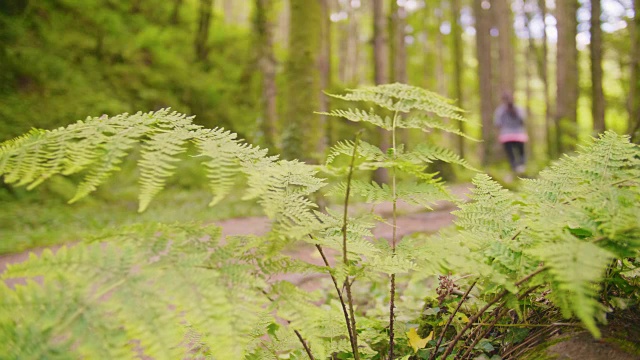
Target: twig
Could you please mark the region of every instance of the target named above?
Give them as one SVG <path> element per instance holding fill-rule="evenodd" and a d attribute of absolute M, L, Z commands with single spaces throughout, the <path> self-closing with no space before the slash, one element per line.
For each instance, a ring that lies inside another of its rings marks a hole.
<path fill-rule="evenodd" d="M 478 342 L 488 334 L 494 328 L 496 324 L 510 309 L 503 309 L 504 303 L 497 309 L 491 315 L 494 316 L 494 320 L 490 323 L 485 331 L 474 339 L 467 349 L 465 353 L 459 359 L 464 359 L 470 355 L 473 349 Z M 540 286 L 534 286 L 518 296 L 517 298 L 518 302 Z M 481 329 L 482 327 L 481 325 L 476 329 Z"/>
<path fill-rule="evenodd" d="M 500 300 L 509 293 L 507 290 L 504 290 L 499 294 L 492 300 L 488 303 L 473 316 L 469 320 L 467 324 L 456 336 L 452 341 L 445 351 L 442 357 L 444 360 L 453 350 L 453 349 L 462 336 L 476 321 L 487 309 Z M 540 267 L 535 271 L 529 274 L 522 279 L 515 283 L 516 287 L 526 282 L 536 275 L 545 270 L 545 267 Z"/>
<path fill-rule="evenodd" d="M 444 338 L 447 329 L 451 323 L 456 314 L 465 300 L 466 300 L 467 296 L 476 284 L 478 281 L 474 281 L 464 294 L 458 304 L 456 308 L 450 316 L 447 322 L 442 330 L 441 334 L 435 346 L 435 350 L 434 351 L 429 358 L 429 360 L 435 359 L 438 350 Z"/>

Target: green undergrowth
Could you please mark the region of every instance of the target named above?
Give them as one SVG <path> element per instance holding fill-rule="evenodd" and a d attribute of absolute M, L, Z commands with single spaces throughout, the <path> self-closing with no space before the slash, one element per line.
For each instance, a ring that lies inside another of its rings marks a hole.
<path fill-rule="evenodd" d="M 105 228 L 76 245 L 11 265 L 0 277 L 0 353 L 23 359 L 135 358 L 176 359 L 280 359 L 427 360 L 517 359 L 540 340 L 549 339 L 563 325 L 587 330 L 589 339 L 608 337 L 601 327 L 614 310 L 637 307 L 640 297 L 640 149 L 626 137 L 609 132 L 591 140 L 571 156 L 565 156 L 532 179 L 519 179 L 520 192 L 510 191 L 485 174 L 475 175 L 469 203 L 457 201 L 450 188 L 437 174 L 433 163 L 446 162 L 477 172 L 473 165 L 450 150 L 428 143 L 408 149 L 398 142 L 397 130 L 442 130 L 465 137 L 457 127 L 442 118 L 466 122 L 463 111 L 438 94 L 400 83 L 349 90 L 338 97 L 353 104 L 351 108 L 333 110 L 325 115 L 371 124 L 389 131 L 391 148 L 382 149 L 361 139 L 361 133 L 332 147 L 323 166 L 281 159 L 223 129 L 209 129 L 193 124 L 193 118 L 167 110 L 89 119 L 53 130 L 35 130 L 0 145 L 0 172 L 8 185 L 34 189 L 61 174 L 75 184 L 65 198 L 78 205 L 91 193 L 98 203 L 119 198 L 129 205 L 136 196 L 140 214 L 160 207 L 155 218 L 164 220 L 170 207 L 181 213 L 181 200 L 161 198 L 182 187 L 195 194 L 184 199 L 205 198 L 213 209 L 232 207 L 238 198 L 256 204 L 271 221 L 268 233 L 258 236 L 225 236 L 214 226 L 203 227 L 196 216 L 184 222 L 174 216 L 170 224 L 153 222 Z M 398 233 L 398 206 L 401 201 L 430 210 L 434 203 L 445 200 L 457 203 L 455 226 L 431 235 Z M 391 219 L 368 212 L 352 214 L 349 210 L 355 200 L 373 204 L 392 203 Z M 313 201 L 326 197 L 343 198 L 342 209 L 322 208 Z M 388 179 L 377 184 L 364 175 L 382 168 L 389 172 Z M 110 179 L 129 163 L 137 170 L 123 172 L 137 183 Z M 375 237 L 372 230 L 382 223 L 393 228 L 391 236 Z M 303 283 L 320 277 L 328 287 L 306 288 Z M 317 252 L 313 254 L 290 252 L 297 246 L 312 246 Z M 178 164 L 196 161 L 195 173 Z M 6 281 L 21 281 L 21 285 L 7 286 Z M 199 192 L 204 181 L 209 196 Z"/>

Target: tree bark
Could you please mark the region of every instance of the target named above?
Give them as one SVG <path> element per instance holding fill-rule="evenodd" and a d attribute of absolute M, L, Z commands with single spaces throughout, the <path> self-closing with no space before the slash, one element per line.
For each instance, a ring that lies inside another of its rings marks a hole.
<path fill-rule="evenodd" d="M 273 152 L 276 151 L 276 132 L 277 110 L 276 98 L 277 94 L 276 79 L 276 61 L 273 49 L 273 27 L 272 23 L 273 11 L 273 0 L 255 0 L 255 15 L 254 24 L 256 35 L 256 46 L 258 50 L 258 64 L 261 75 L 261 86 L 262 90 L 261 107 L 261 120 L 260 127 L 262 134 L 264 146 Z"/>
<path fill-rule="evenodd" d="M 631 26 L 632 47 L 631 51 L 630 72 L 630 81 L 628 105 L 628 111 L 629 115 L 628 124 L 628 132 L 631 136 L 633 141 L 637 143 L 640 141 L 640 15 L 637 13 L 640 12 L 640 0 L 634 0 L 633 4 L 634 8 L 634 17 L 630 24 Z"/>
<path fill-rule="evenodd" d="M 592 88 L 592 105 L 593 129 L 595 133 L 602 133 L 606 130 L 605 119 L 605 102 L 602 81 L 603 74 L 602 65 L 602 37 L 601 22 L 600 18 L 601 14 L 601 5 L 600 0 L 591 0 L 591 10 L 590 33 L 591 35 L 590 50 Z"/>
<path fill-rule="evenodd" d="M 538 0 L 538 6 L 541 12 L 544 24 L 544 28 L 542 42 L 542 55 L 538 63 L 538 68 L 543 84 L 545 107 L 545 135 L 547 147 L 547 155 L 549 159 L 557 158 L 558 151 L 556 147 L 557 141 L 555 140 L 557 136 L 553 123 L 551 107 L 550 90 L 548 71 L 548 45 L 546 29 L 546 23 L 547 11 L 546 0 Z"/>
<path fill-rule="evenodd" d="M 170 24 L 175 25 L 179 24 L 180 20 L 180 10 L 182 6 L 183 2 L 183 0 L 174 0 L 174 4 L 171 15 L 170 20 Z"/>
<path fill-rule="evenodd" d="M 208 46 L 209 30 L 211 21 L 213 4 L 213 0 L 200 0 L 199 15 L 199 19 L 197 31 L 195 39 L 195 53 L 197 61 L 205 62 L 207 61 L 208 53 Z"/>
<path fill-rule="evenodd" d="M 476 20 L 476 45 L 478 64 L 477 71 L 479 88 L 482 131 L 482 138 L 483 140 L 481 161 L 484 166 L 488 165 L 493 158 L 493 150 L 495 142 L 495 134 L 493 122 L 492 75 L 492 69 L 490 27 L 490 15 L 487 10 L 482 8 L 482 4 L 483 0 L 474 0 L 473 6 L 474 16 Z"/>
<path fill-rule="evenodd" d="M 321 90 L 326 91 L 330 90 L 332 83 L 331 48 L 331 35 L 332 33 L 330 17 L 331 13 L 331 7 L 328 0 L 321 0 L 322 15 L 321 40 L 319 61 L 320 81 Z M 332 121 L 328 121 L 327 116 L 320 116 L 320 121 L 324 128 L 325 134 L 323 141 L 321 141 L 319 150 L 322 154 L 327 146 L 333 143 Z M 320 106 L 319 110 L 322 112 L 328 112 L 330 107 L 329 102 L 329 97 L 325 96 L 321 96 Z"/>
<path fill-rule="evenodd" d="M 405 28 L 406 24 L 405 19 L 404 8 L 399 6 L 397 0 L 390 0 L 389 29 L 390 49 L 389 53 L 390 61 L 390 67 L 389 74 L 391 83 L 395 82 L 406 83 L 407 81 L 407 70 L 406 72 L 407 53 L 405 41 Z"/>
<path fill-rule="evenodd" d="M 511 0 L 494 0 L 490 2 L 494 8 L 498 30 L 498 47 L 499 83 L 499 91 L 512 93 L 515 92 L 515 61 L 513 45 L 513 18 L 512 11 L 510 6 Z"/>
<path fill-rule="evenodd" d="M 285 118 L 287 122 L 283 136 L 283 156 L 288 159 L 296 158 L 317 163 L 321 157 L 318 151 L 323 131 L 318 116 L 312 113 L 320 108 L 320 82 L 318 70 L 318 59 L 320 47 L 320 34 L 318 30 L 322 25 L 320 0 L 290 0 L 290 13 L 289 56 L 286 67 L 286 105 Z"/>
<path fill-rule="evenodd" d="M 387 45 L 385 35 L 386 26 L 385 21 L 383 0 L 373 0 L 373 53 L 374 75 L 374 81 L 376 85 L 387 83 L 387 53 L 386 55 Z M 381 149 L 385 150 L 390 147 L 389 132 L 381 128 L 378 128 L 379 145 Z M 389 179 L 388 170 L 380 168 L 375 171 L 373 175 L 373 180 L 380 184 L 388 183 Z"/>
<path fill-rule="evenodd" d="M 464 105 L 462 86 L 462 73 L 463 71 L 462 64 L 464 60 L 463 56 L 461 28 L 459 21 L 460 13 L 460 0 L 451 0 L 451 7 L 452 41 L 452 54 L 454 65 L 454 73 L 453 90 L 454 96 L 457 101 L 457 105 L 462 109 Z M 458 154 L 463 158 L 465 154 L 465 146 L 464 137 L 458 135 L 457 140 L 457 144 Z M 464 122 L 458 122 L 460 132 L 464 133 Z"/>
<path fill-rule="evenodd" d="M 557 69 L 556 84 L 557 90 L 555 119 L 557 142 L 557 147 L 560 153 L 573 150 L 577 141 L 577 102 L 579 93 L 578 82 L 578 53 L 576 45 L 578 0 L 573 0 L 556 1 L 556 12 L 558 37 L 556 71 Z"/>

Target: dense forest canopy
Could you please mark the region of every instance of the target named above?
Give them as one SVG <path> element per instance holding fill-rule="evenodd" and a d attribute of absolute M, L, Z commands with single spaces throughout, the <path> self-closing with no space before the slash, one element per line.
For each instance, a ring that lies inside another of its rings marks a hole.
<path fill-rule="evenodd" d="M 489 164 L 497 154 L 492 117 L 503 90 L 514 91 L 516 103 L 527 109 L 535 161 L 545 163 L 589 135 L 609 128 L 624 134 L 638 129 L 638 35 L 637 0 L 601 0 L 596 8 L 593 1 L 489 0 L 400 0 L 396 1 L 326 0 L 303 1 L 289 0 L 183 0 L 163 1 L 55 0 L 45 1 L 9 0 L 0 4 L 0 64 L 2 68 L 0 122 L 4 140 L 33 127 L 51 128 L 85 116 L 168 108 L 198 115 L 197 122 L 209 126 L 223 126 L 283 154 L 296 154 L 299 144 L 308 144 L 319 159 L 327 143 L 350 136 L 349 126 L 312 114 L 313 110 L 326 111 L 330 104 L 320 91 L 375 83 L 400 82 L 422 86 L 452 98 L 486 129 L 468 125 L 465 131 L 485 141 L 480 144 L 443 139 L 438 140 L 478 158 L 473 160 Z M 419 143 L 425 135 L 407 134 L 410 143 Z M 302 135 L 299 129 L 313 124 L 315 130 Z M 593 26 L 594 10 L 600 22 Z"/>

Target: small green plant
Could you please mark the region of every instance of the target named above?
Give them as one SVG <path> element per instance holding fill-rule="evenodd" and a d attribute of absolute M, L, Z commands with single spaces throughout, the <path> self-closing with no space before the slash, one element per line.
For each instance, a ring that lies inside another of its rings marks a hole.
<path fill-rule="evenodd" d="M 395 230 L 398 200 L 428 207 L 437 200 L 456 200 L 435 173 L 428 172 L 431 162 L 438 160 L 474 168 L 450 151 L 426 143 L 407 151 L 396 139 L 397 129 L 443 130 L 462 135 L 441 117 L 464 122 L 462 111 L 438 95 L 409 85 L 393 84 L 352 90 L 336 97 L 372 108 L 334 110 L 327 114 L 388 129 L 392 148 L 382 149 L 356 138 L 334 145 L 322 170 L 344 180 L 328 190 L 343 199 L 343 210 L 319 212 L 308 196 L 322 189 L 328 181 L 317 176 L 317 167 L 267 156 L 266 151 L 244 144 L 224 129 L 209 130 L 192 124 L 191 118 L 169 111 L 91 119 L 52 131 L 35 131 L 0 145 L 0 173 L 8 183 L 34 187 L 56 174 L 81 176 L 74 202 L 103 184 L 130 152 L 140 145 L 140 212 L 145 210 L 173 173 L 180 154 L 187 153 L 202 161 L 213 196 L 212 205 L 220 203 L 242 177 L 247 186 L 244 198 L 256 200 L 273 222 L 268 235 L 219 238 L 219 230 L 198 224 L 140 225 L 105 232 L 82 243 L 8 268 L 2 280 L 27 279 L 25 285 L 0 286 L 0 353 L 27 359 L 108 358 L 277 359 L 281 357 L 319 359 L 471 359 L 479 356 L 513 358 L 546 333 L 536 331 L 536 325 L 552 328 L 559 318 L 576 319 L 595 336 L 599 336 L 597 323 L 614 304 L 638 302 L 637 278 L 640 243 L 640 150 L 625 137 L 608 132 L 573 156 L 564 158 L 533 180 L 525 180 L 521 193 L 511 193 L 484 174 L 476 176 L 471 200 L 456 211 L 456 227 L 437 234 L 374 239 L 371 231 L 377 222 L 388 221 L 369 214 L 357 215 L 348 210 L 352 195 L 372 203 L 391 202 L 394 210 L 390 222 Z M 324 273 L 332 292 L 307 292 L 282 279 L 285 273 Z M 308 243 L 319 253 L 321 264 L 312 264 L 289 257 L 284 249 Z M 370 172 L 379 168 L 389 169 L 388 185 L 354 180 L 355 172 Z M 346 165 L 338 168 L 336 158 L 346 157 Z"/>

